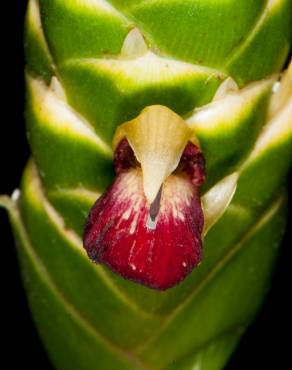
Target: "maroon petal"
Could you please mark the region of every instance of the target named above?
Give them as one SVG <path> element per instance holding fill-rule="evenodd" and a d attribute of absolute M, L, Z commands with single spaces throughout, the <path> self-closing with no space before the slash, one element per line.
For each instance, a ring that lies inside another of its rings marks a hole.
<path fill-rule="evenodd" d="M 150 206 L 143 192 L 142 175 L 141 169 L 137 167 L 122 171 L 118 171 L 118 176 L 112 185 L 102 197 L 98 199 L 90 212 L 84 234 L 84 245 L 89 257 L 97 263 L 104 263 L 111 269 L 125 278 L 136 281 L 149 287 L 161 290 L 167 289 L 183 280 L 201 260 L 202 252 L 201 234 L 203 227 L 203 217 L 198 189 L 187 174 L 174 174 L 168 177 L 164 183 L 156 205 Z M 123 168 L 128 167 L 127 162 Z"/>

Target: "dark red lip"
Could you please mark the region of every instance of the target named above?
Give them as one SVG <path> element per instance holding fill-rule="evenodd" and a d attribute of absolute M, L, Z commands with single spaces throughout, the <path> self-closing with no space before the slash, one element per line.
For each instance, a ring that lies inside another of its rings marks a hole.
<path fill-rule="evenodd" d="M 113 271 L 127 279 L 135 281 L 154 289 L 164 290 L 173 286 L 183 280 L 202 259 L 202 246 L 201 235 L 204 223 L 199 194 L 199 187 L 205 179 L 204 159 L 199 148 L 190 143 L 186 147 L 177 170 L 166 179 L 156 200 L 150 205 L 143 192 L 142 172 L 126 139 L 124 139 L 117 148 L 115 154 L 115 164 L 117 176 L 113 184 L 97 201 L 90 211 L 84 233 L 84 246 L 89 256 L 94 262 L 105 264 Z"/>

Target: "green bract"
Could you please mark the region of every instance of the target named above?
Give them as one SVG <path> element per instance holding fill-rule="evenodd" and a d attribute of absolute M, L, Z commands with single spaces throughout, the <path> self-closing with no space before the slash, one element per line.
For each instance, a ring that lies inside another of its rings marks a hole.
<path fill-rule="evenodd" d="M 40 0 L 30 0 L 26 20 L 27 133 L 33 156 L 24 172 L 20 199 L 1 197 L 1 203 L 8 209 L 17 241 L 20 263 L 31 309 L 41 336 L 56 368 L 62 370 L 221 370 L 258 310 L 268 287 L 284 225 L 285 213 L 285 178 L 292 160 L 292 113 L 291 92 L 284 94 L 278 109 L 272 111 L 271 101 L 276 102 L 279 73 L 287 60 L 292 42 L 292 4 L 289 0 Z M 154 291 L 122 279 L 105 268 L 90 263 L 82 246 L 81 236 L 86 215 L 96 199 L 113 179 L 111 141 L 117 125 L 136 117 L 144 107 L 155 104 L 165 105 L 186 119 L 200 141 L 207 163 L 207 181 L 204 192 L 235 171 L 239 174 L 236 193 L 225 213 L 205 237 L 203 262 L 183 283 L 163 293 Z M 121 52 L 126 36 L 135 28 L 139 31 L 146 44 L 137 55 Z M 218 87 L 230 76 L 236 81 L 239 91 L 227 91 L 212 101 Z"/>

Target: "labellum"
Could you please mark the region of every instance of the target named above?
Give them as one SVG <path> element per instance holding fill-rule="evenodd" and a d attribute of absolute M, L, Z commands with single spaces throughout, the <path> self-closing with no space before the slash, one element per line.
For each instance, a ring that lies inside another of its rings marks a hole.
<path fill-rule="evenodd" d="M 205 180 L 204 158 L 197 141 L 183 119 L 164 106 L 151 106 L 144 109 L 137 118 L 120 126 L 114 136 L 114 162 L 116 173 L 116 179 L 110 187 L 97 201 L 90 211 L 84 233 L 84 246 L 89 256 L 94 262 L 105 264 L 113 271 L 126 278 L 158 290 L 164 290 L 182 281 L 202 259 L 202 242 L 201 237 L 204 224 L 199 188 Z"/>

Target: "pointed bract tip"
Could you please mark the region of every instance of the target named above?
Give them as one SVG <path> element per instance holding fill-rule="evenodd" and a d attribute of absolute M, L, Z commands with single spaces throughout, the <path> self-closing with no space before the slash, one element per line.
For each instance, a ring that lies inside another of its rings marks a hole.
<path fill-rule="evenodd" d="M 189 141 L 193 141 L 197 142 L 194 134 L 183 119 L 178 115 L 167 107 L 158 105 L 153 105 L 143 109 L 139 116 L 132 120 L 123 124 L 117 128 L 113 141 L 114 150 L 124 137 L 127 139 L 134 153 L 142 168 L 144 192 L 147 198 L 150 203 L 154 200 L 164 180 L 175 170 L 178 165 L 184 149 Z"/>
<path fill-rule="evenodd" d="M 204 217 L 205 224 L 204 225 L 204 234 L 205 236 L 210 229 L 219 219 L 222 216 L 232 200 L 236 190 L 238 178 L 238 173 L 236 172 L 229 175 L 224 178 L 209 190 L 202 198 L 202 205 Z"/>

